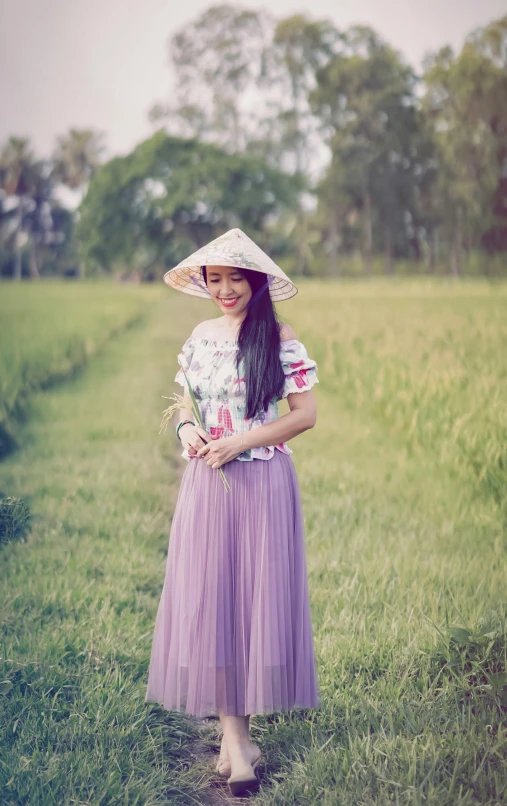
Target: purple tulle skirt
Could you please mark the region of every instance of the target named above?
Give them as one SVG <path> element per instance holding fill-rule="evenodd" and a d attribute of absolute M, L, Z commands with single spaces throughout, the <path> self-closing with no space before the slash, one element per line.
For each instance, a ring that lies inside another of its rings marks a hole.
<path fill-rule="evenodd" d="M 276 450 L 270 460 L 232 461 L 222 467 L 233 490 L 227 494 L 219 473 L 200 459 L 191 459 L 184 471 L 171 526 L 164 584 L 156 618 L 145 701 L 159 702 L 167 710 L 183 711 L 196 716 L 260 714 L 321 706 L 313 642 L 307 578 L 303 521 L 298 480 L 291 457 Z"/>

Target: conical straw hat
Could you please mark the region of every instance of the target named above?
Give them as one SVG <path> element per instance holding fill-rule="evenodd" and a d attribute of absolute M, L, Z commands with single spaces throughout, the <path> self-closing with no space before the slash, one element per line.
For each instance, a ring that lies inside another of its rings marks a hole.
<path fill-rule="evenodd" d="M 278 265 L 239 228 L 234 228 L 223 234 L 182 261 L 175 267 L 164 274 L 163 279 L 166 284 L 184 293 L 210 299 L 210 294 L 202 277 L 201 265 L 219 265 L 253 270 L 275 277 L 268 288 L 273 301 L 280 301 L 288 299 L 297 294 L 298 289 Z"/>

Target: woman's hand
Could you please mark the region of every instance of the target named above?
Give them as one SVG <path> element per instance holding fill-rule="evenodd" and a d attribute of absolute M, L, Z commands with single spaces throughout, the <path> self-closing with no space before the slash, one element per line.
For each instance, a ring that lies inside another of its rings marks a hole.
<path fill-rule="evenodd" d="M 185 448 L 191 457 L 195 457 L 202 446 L 203 448 L 203 441 L 206 443 L 213 438 L 202 428 L 198 425 L 194 425 L 187 423 L 181 427 L 179 434 L 183 447 Z"/>
<path fill-rule="evenodd" d="M 245 451 L 240 434 L 216 439 L 212 439 L 198 450 L 197 457 L 203 457 L 209 466 L 214 469 L 218 469 L 224 464 L 234 459 Z"/>

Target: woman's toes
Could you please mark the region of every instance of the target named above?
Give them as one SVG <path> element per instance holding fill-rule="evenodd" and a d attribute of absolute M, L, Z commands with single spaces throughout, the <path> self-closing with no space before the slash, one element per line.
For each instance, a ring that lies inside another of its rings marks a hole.
<path fill-rule="evenodd" d="M 228 754 L 226 742 L 223 736 L 220 750 L 220 754 L 216 766 L 216 771 L 223 775 L 230 775 L 230 771 L 231 767 L 230 760 Z"/>
<path fill-rule="evenodd" d="M 219 759 L 216 766 L 216 770 L 219 774 L 226 775 L 230 775 L 231 766 L 229 760 L 220 758 Z"/>

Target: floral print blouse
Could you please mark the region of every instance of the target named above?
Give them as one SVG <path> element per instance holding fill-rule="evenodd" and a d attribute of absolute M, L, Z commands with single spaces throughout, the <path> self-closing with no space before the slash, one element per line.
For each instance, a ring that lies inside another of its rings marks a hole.
<path fill-rule="evenodd" d="M 247 419 L 245 415 L 246 405 L 246 386 L 243 374 L 244 360 L 240 362 L 239 378 L 236 369 L 236 353 L 239 348 L 237 340 L 214 340 L 190 336 L 185 343 L 178 357 L 180 367 L 174 380 L 183 386 L 187 394 L 188 390 L 185 374 L 194 392 L 200 411 L 205 430 L 210 434 L 218 438 L 242 433 L 278 418 L 277 398 L 273 398 L 266 412 L 261 411 L 255 418 Z M 310 359 L 304 344 L 295 339 L 280 341 L 280 359 L 285 376 L 282 398 L 286 398 L 288 394 L 306 391 L 318 382 L 316 362 Z M 275 448 L 288 455 L 294 452 L 283 442 L 275 446 L 257 447 L 246 450 L 238 456 L 237 460 L 250 461 L 256 458 L 269 460 L 274 454 Z M 185 448 L 181 456 L 187 460 L 191 458 Z"/>

